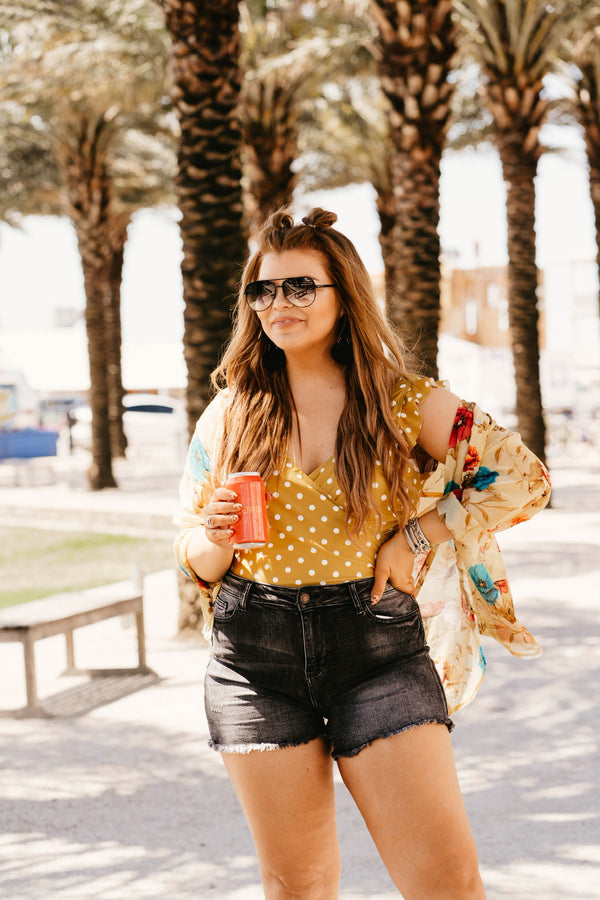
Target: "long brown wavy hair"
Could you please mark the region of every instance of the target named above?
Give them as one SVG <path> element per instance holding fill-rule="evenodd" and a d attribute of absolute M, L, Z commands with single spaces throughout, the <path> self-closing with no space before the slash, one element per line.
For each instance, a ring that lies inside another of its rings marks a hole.
<path fill-rule="evenodd" d="M 399 380 L 407 376 L 401 346 L 382 315 L 367 271 L 350 239 L 331 227 L 337 219 L 336 214 L 316 207 L 302 219 L 302 224 L 295 224 L 289 210 L 283 209 L 271 214 L 260 235 L 258 247 L 243 270 L 230 344 L 212 377 L 215 388 L 229 387 L 230 399 L 226 405 L 223 434 L 215 455 L 212 479 L 215 485 L 224 483 L 228 473 L 243 470 L 259 471 L 265 479 L 284 466 L 290 440 L 294 410 L 285 365 L 273 372 L 265 365 L 265 354 L 272 345 L 263 331 L 258 316 L 245 302 L 244 289 L 249 282 L 258 279 L 263 255 L 294 250 L 318 251 L 324 259 L 348 325 L 354 360 L 346 365 L 346 403 L 338 424 L 335 452 L 335 473 L 345 498 L 347 531 L 358 536 L 372 513 L 380 519 L 371 494 L 375 460 L 380 461 L 389 490 L 390 503 L 401 524 L 415 511 L 416 499 L 406 477 L 411 453 L 392 406 L 392 394 Z"/>

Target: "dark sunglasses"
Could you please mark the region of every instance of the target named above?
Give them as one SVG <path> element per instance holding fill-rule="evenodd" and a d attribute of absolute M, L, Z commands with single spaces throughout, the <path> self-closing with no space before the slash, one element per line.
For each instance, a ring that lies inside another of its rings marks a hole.
<path fill-rule="evenodd" d="M 314 278 L 307 276 L 285 278 L 281 284 L 284 295 L 295 307 L 308 307 L 316 300 L 316 288 L 337 287 L 333 284 L 316 284 Z M 248 283 L 244 291 L 245 298 L 251 308 L 256 311 L 262 311 L 268 309 L 275 299 L 278 285 L 273 280 L 261 280 Z"/>

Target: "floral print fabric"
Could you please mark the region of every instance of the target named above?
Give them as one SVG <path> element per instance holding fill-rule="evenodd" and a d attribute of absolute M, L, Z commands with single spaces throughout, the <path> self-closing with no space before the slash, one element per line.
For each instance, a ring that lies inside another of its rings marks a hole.
<path fill-rule="evenodd" d="M 515 615 L 512 595 L 502 557 L 494 533 L 529 519 L 547 504 L 550 493 L 549 475 L 542 463 L 523 445 L 519 434 L 505 431 L 474 403 L 462 403 L 458 410 L 451 436 L 446 461 L 423 485 L 421 513 L 434 505 L 453 536 L 453 541 L 435 547 L 417 566 L 417 597 L 424 617 L 428 643 L 442 680 L 452 713 L 472 700 L 484 674 L 485 660 L 478 635 L 490 635 L 518 656 L 537 656 L 541 651 L 539 644 Z"/>

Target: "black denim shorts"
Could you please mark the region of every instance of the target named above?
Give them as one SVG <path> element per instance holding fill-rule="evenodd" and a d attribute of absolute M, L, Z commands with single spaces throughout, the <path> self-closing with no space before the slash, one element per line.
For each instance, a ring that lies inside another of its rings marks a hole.
<path fill-rule="evenodd" d="M 369 601 L 373 578 L 326 586 L 283 587 L 260 584 L 228 573 L 216 599 L 212 652 L 205 680 L 205 702 L 212 747 L 222 752 L 246 752 L 300 745 L 322 736 L 329 745 L 333 757 L 352 756 L 377 739 L 394 735 L 425 723 L 442 723 L 452 729 L 442 684 L 427 649 L 420 611 L 414 597 L 388 586 L 376 606 Z"/>

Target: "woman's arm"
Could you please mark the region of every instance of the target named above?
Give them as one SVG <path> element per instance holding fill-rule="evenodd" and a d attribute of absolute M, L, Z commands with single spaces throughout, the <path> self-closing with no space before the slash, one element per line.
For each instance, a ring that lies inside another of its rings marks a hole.
<path fill-rule="evenodd" d="M 451 433 L 460 399 L 446 389 L 436 387 L 419 403 L 422 425 L 417 442 L 429 456 L 443 463 L 446 459 Z M 374 582 L 371 597 L 373 604 L 380 598 L 388 580 L 397 589 L 412 593 L 415 588 L 413 577 L 414 554 L 402 529 L 401 529 L 380 548 L 376 562 Z M 452 535 L 434 507 L 418 519 L 425 538 L 434 546 L 451 539 Z"/>
<path fill-rule="evenodd" d="M 428 454 L 439 462 L 444 463 L 446 460 L 450 438 L 456 415 L 457 410 L 461 402 L 460 398 L 445 388 L 436 387 L 420 402 L 419 406 L 422 422 L 417 442 Z"/>

